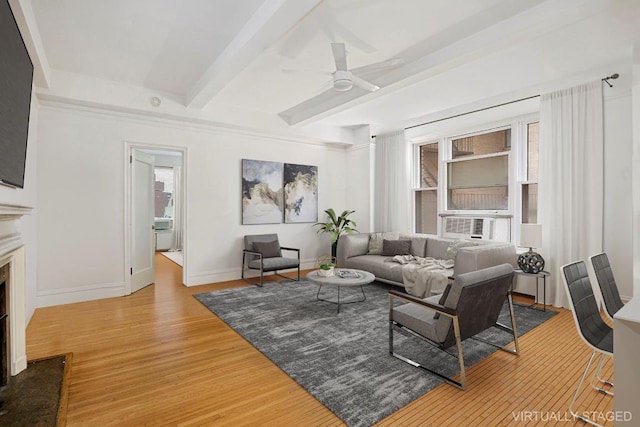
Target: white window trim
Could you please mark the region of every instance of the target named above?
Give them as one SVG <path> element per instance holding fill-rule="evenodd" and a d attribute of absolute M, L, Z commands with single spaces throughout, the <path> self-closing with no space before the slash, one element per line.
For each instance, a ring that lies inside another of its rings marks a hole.
<path fill-rule="evenodd" d="M 524 185 L 538 184 L 539 180 L 530 180 L 527 175 L 528 163 L 528 147 L 523 143 L 519 150 L 519 154 L 517 163 L 516 178 L 516 184 L 518 188 L 517 200 L 515 205 L 516 207 L 514 214 L 514 224 L 515 230 L 513 235 L 517 238 L 513 243 L 519 242 L 520 225 L 522 224 L 524 212 L 522 210 L 523 198 L 522 189 Z M 518 132 L 522 134 L 519 136 L 523 142 L 526 142 L 528 137 L 527 130 L 528 125 L 540 121 L 539 114 L 531 115 L 521 118 L 518 122 Z"/>
<path fill-rule="evenodd" d="M 412 163 L 413 169 L 412 173 L 411 203 L 411 230 L 416 232 L 416 193 L 423 191 L 437 191 L 437 207 L 436 216 L 442 211 L 441 185 L 442 179 L 443 149 L 444 140 L 440 138 L 438 139 L 425 139 L 413 144 L 413 159 Z M 425 145 L 430 145 L 433 144 L 438 144 L 438 186 L 434 187 L 420 187 L 421 182 L 420 178 L 421 168 L 420 148 Z M 437 216 L 436 221 L 437 235 L 441 235 L 441 224 Z"/>
<path fill-rule="evenodd" d="M 531 123 L 539 122 L 539 115 L 537 112 L 479 125 L 467 130 L 460 130 L 442 131 L 413 138 L 414 147 L 412 192 L 412 226 L 415 230 L 416 213 L 415 206 L 415 191 L 424 191 L 433 187 L 421 188 L 419 179 L 420 167 L 419 146 L 438 142 L 439 158 L 440 165 L 438 175 L 438 216 L 455 214 L 460 215 L 505 215 L 513 217 L 511 234 L 513 244 L 519 240 L 519 230 L 522 219 L 522 184 L 534 184 L 539 181 L 525 181 L 527 163 L 526 137 L 526 126 Z M 448 164 L 453 162 L 502 155 L 509 155 L 509 178 L 508 183 L 509 191 L 508 210 L 447 210 L 448 183 L 447 178 Z M 457 159 L 452 159 L 452 140 L 511 128 L 511 149 L 506 152 L 494 153 L 477 156 L 462 157 Z M 441 235 L 441 222 L 438 218 L 438 234 Z"/>

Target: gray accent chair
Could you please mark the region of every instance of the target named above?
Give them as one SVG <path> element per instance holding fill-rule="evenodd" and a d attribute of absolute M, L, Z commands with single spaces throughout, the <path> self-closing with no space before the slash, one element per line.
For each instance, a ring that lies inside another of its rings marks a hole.
<path fill-rule="evenodd" d="M 602 253 L 593 256 L 590 258 L 605 305 L 607 315 L 612 319 L 615 313 L 624 306 L 619 294 L 616 282 L 606 253 Z"/>
<path fill-rule="evenodd" d="M 260 235 L 245 235 L 242 264 L 242 279 L 249 283 L 263 287 L 264 272 L 270 272 L 287 279 L 291 278 L 279 274 L 278 271 L 289 269 L 297 268 L 297 281 L 300 281 L 300 250 L 295 248 L 280 246 L 277 234 L 264 234 Z M 259 271 L 260 275 L 260 279 L 259 283 L 255 283 L 249 280 L 244 273 L 249 270 Z M 297 258 L 286 257 L 282 257 L 282 251 L 289 251 L 296 252 Z"/>
<path fill-rule="evenodd" d="M 389 290 L 389 354 L 403 361 L 432 373 L 463 390 L 466 389 L 466 378 L 462 347 L 462 341 L 492 327 L 497 327 L 513 334 L 513 349 L 475 338 L 513 354 L 519 354 L 519 348 L 511 292 L 514 270 L 512 265 L 507 263 L 459 275 L 449 284 L 443 294 L 422 299 L 394 290 Z M 393 332 L 395 328 L 404 330 L 451 355 L 446 349 L 456 345 L 460 371 L 460 382 L 422 365 L 399 354 L 394 351 Z M 511 329 L 496 322 L 506 299 L 508 301 L 511 319 Z M 401 305 L 394 304 L 396 299 L 408 303 Z"/>
<path fill-rule="evenodd" d="M 600 354 L 600 360 L 590 379 L 591 386 L 599 392 L 610 395 L 614 393 L 596 385 L 595 381 L 599 376 L 600 371 L 607 356 L 613 357 L 613 330 L 602 318 L 595 297 L 586 266 L 583 260 L 565 265 L 561 268 L 563 272 L 563 280 L 573 308 L 572 312 L 579 335 L 588 346 L 592 349 L 592 353 L 572 398 L 569 408 L 571 414 L 582 421 L 593 425 L 601 426 L 587 417 L 584 410 L 580 415 L 573 408 L 588 372 L 597 354 Z M 612 383 L 600 380 L 600 381 L 612 387 Z"/>

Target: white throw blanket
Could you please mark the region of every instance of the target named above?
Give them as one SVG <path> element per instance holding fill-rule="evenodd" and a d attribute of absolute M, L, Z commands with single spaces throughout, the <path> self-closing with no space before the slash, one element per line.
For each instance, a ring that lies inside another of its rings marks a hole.
<path fill-rule="evenodd" d="M 415 257 L 411 255 L 397 255 L 390 260 L 402 264 L 403 280 L 406 291 L 410 294 L 419 298 L 423 298 L 439 294 L 443 292 L 448 282 L 448 277 L 453 274 L 454 260 L 440 260 L 429 257 L 425 258 Z"/>

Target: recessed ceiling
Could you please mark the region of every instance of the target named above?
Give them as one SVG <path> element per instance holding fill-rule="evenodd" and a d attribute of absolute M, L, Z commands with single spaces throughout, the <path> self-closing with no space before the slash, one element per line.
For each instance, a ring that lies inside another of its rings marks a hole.
<path fill-rule="evenodd" d="M 34 16 L 29 33 L 42 47 L 40 64 L 52 75 L 63 73 L 119 83 L 175 98 L 186 112 L 200 111 L 200 116 L 216 116 L 214 120 L 247 126 L 246 117 L 255 117 L 261 127 L 350 126 L 369 124 L 376 130 L 411 124 L 424 118 L 492 100 L 533 94 L 564 81 L 596 79 L 609 66 L 630 62 L 633 46 L 640 44 L 640 2 L 632 0 L 477 0 L 392 0 L 106 0 L 32 0 L 19 4 L 26 16 Z M 404 65 L 367 74 L 366 79 L 382 88 L 371 93 L 356 87 L 348 92 L 336 92 L 331 86 L 331 73 L 336 69 L 330 43 L 345 43 L 349 69 L 401 57 Z M 48 93 L 61 93 L 66 90 L 52 77 Z"/>

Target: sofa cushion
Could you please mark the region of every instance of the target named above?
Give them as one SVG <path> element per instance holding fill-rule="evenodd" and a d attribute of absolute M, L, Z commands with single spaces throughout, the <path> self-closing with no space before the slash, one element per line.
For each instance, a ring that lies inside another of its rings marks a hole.
<path fill-rule="evenodd" d="M 263 258 L 268 258 L 281 257 L 281 249 L 278 241 L 263 242 L 256 241 L 253 244 L 254 251 L 262 253 Z"/>
<path fill-rule="evenodd" d="M 398 235 L 400 240 L 408 239 L 412 241 L 411 242 L 410 254 L 416 257 L 425 257 L 426 252 L 427 238 L 425 235 L 419 236 L 421 235 L 402 234 Z"/>
<path fill-rule="evenodd" d="M 436 331 L 437 320 L 433 318 L 434 311 L 425 307 L 415 304 L 408 303 L 393 308 L 391 312 L 391 319 L 404 326 L 433 341 L 437 341 L 438 337 Z M 426 300 L 433 303 L 437 301 L 427 299 Z"/>
<path fill-rule="evenodd" d="M 430 238 L 427 240 L 426 253 L 426 257 L 431 257 L 442 260 L 447 259 L 447 250 L 451 241 L 439 238 Z"/>
<path fill-rule="evenodd" d="M 369 246 L 368 255 L 382 255 L 382 247 L 384 239 L 391 240 L 397 240 L 399 236 L 399 232 L 386 232 L 382 233 L 371 233 L 369 241 Z"/>
<path fill-rule="evenodd" d="M 402 271 L 403 265 L 398 263 L 385 261 L 386 258 L 380 255 L 363 255 L 349 258 L 339 267 L 359 269 L 367 271 L 375 275 L 376 277 L 399 283 L 403 283 L 403 276 Z"/>
<path fill-rule="evenodd" d="M 383 239 L 383 243 L 382 254 L 384 256 L 409 255 L 411 246 L 411 240 L 391 240 Z"/>
<path fill-rule="evenodd" d="M 460 239 L 455 241 L 451 241 L 447 249 L 447 255 L 446 259 L 450 259 L 455 260 L 458 250 L 463 247 L 475 246 L 479 243 L 468 240 Z"/>
<path fill-rule="evenodd" d="M 270 271 L 285 270 L 283 269 L 297 268 L 299 264 L 298 260 L 293 258 L 279 257 L 272 257 L 270 258 L 263 258 L 262 262 L 263 270 L 265 272 Z M 261 265 L 259 259 L 255 259 L 257 260 L 250 261 L 248 265 L 250 269 L 260 269 Z"/>

